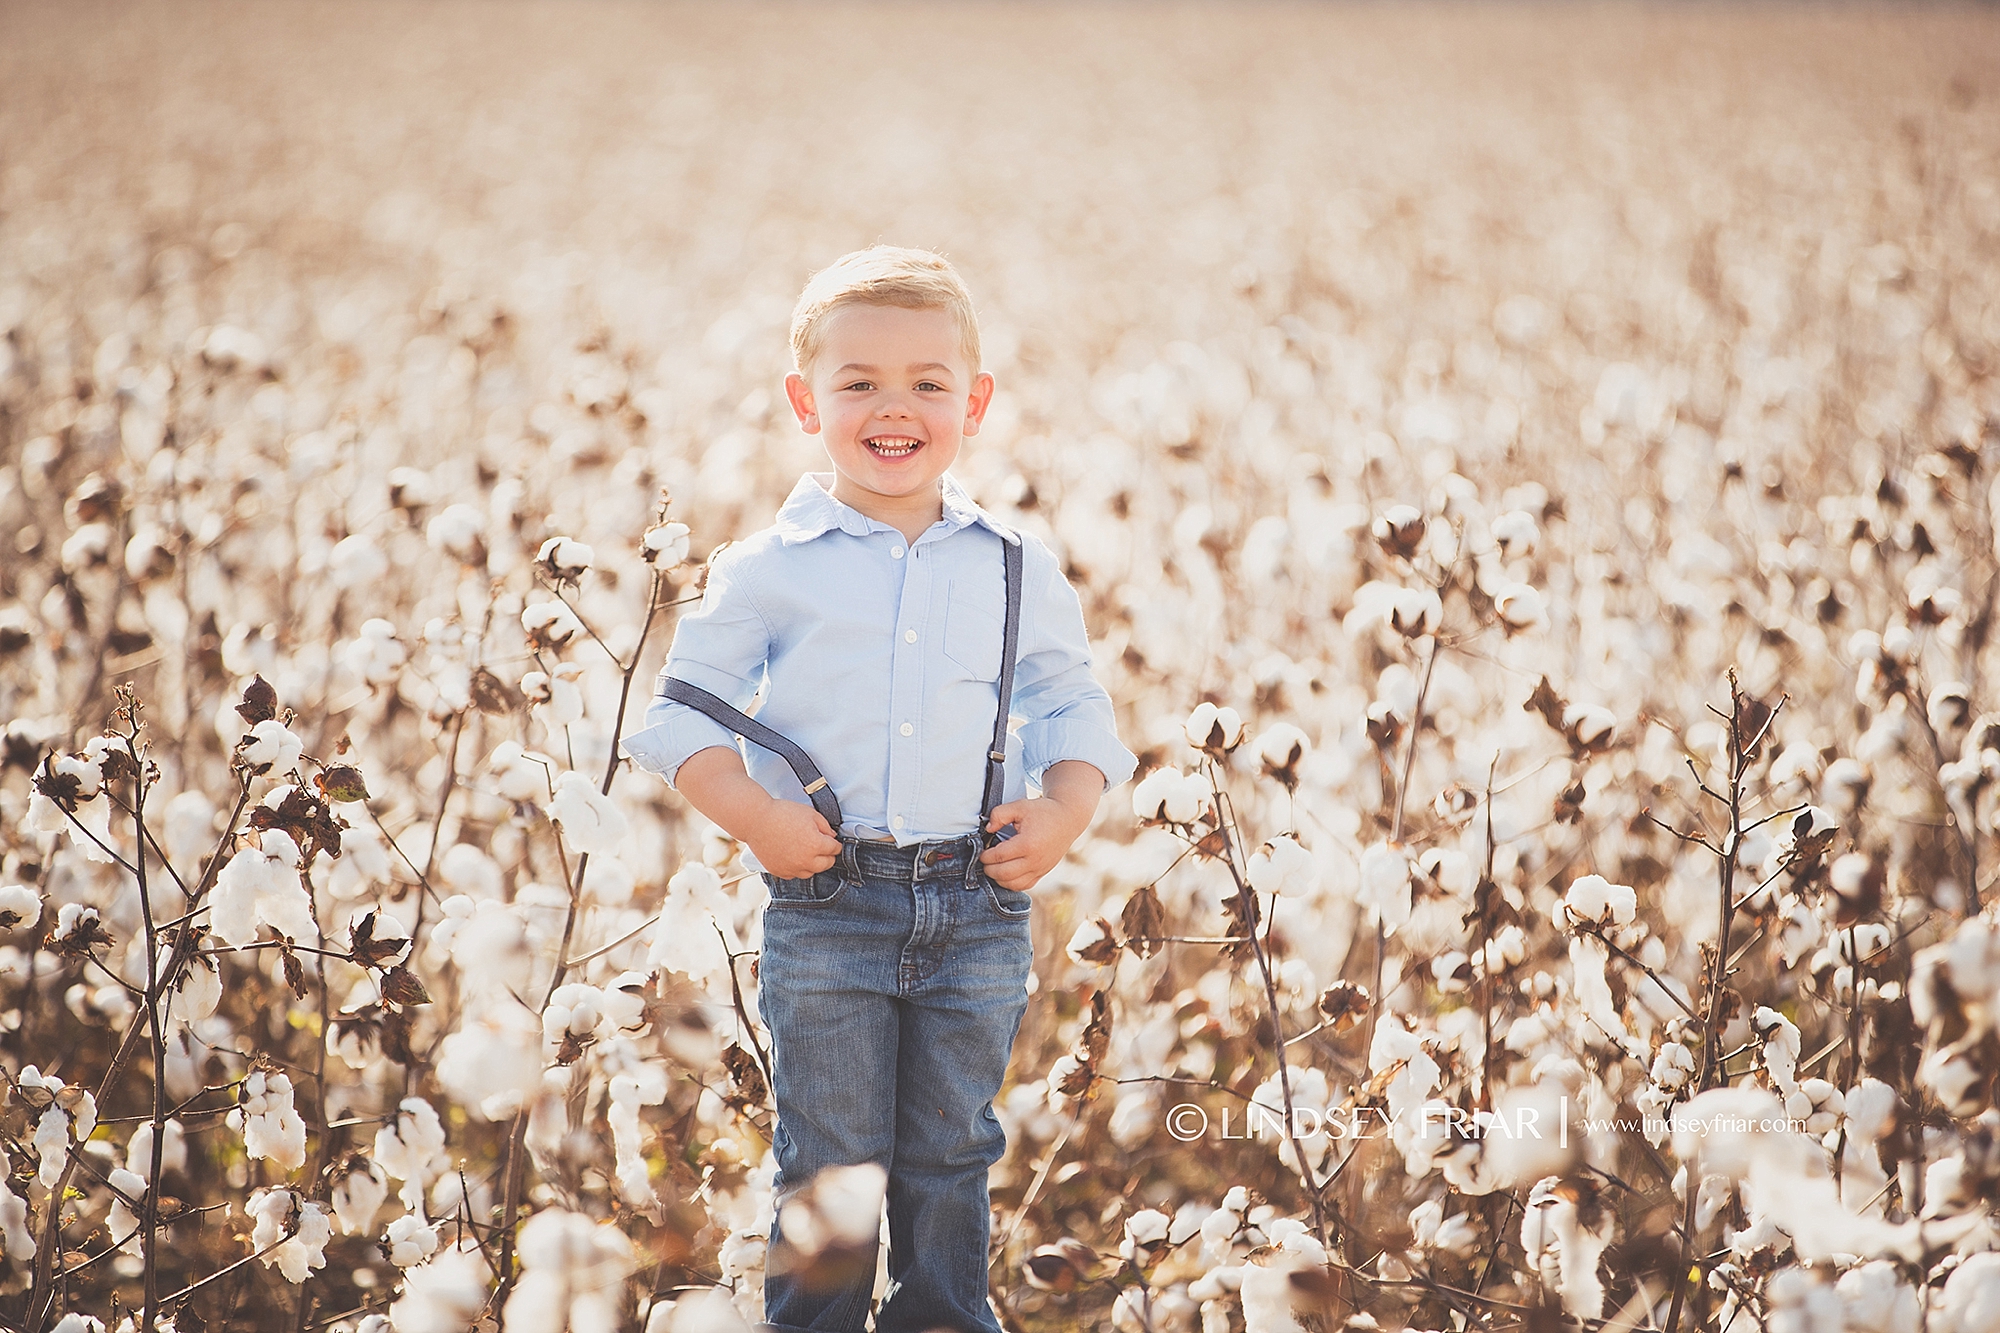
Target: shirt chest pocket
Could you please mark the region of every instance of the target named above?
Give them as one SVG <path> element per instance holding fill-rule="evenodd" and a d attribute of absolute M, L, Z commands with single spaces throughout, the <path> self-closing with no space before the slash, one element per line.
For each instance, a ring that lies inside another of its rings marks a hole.
<path fill-rule="evenodd" d="M 990 590 L 954 579 L 948 586 L 944 618 L 943 652 L 947 659 L 969 679 L 987 682 L 998 680 L 1003 644 L 1003 625 L 1000 611 L 985 606 Z"/>

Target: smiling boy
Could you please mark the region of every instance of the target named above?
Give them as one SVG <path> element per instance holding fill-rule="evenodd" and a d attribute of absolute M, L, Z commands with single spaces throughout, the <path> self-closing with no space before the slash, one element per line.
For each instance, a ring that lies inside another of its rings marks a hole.
<path fill-rule="evenodd" d="M 876 1162 L 888 1171 L 889 1283 L 874 1322 L 878 1333 L 999 1332 L 987 1299 L 988 1171 L 1006 1145 L 992 1108 L 1027 1001 L 1032 889 L 1088 826 L 1104 790 L 1129 778 L 1136 761 L 1117 738 L 1109 698 L 1093 677 L 1079 601 L 1046 545 L 996 523 L 947 471 L 989 410 L 995 381 L 980 369 L 978 328 L 964 283 L 941 255 L 881 246 L 847 255 L 809 281 L 794 313 L 788 397 L 803 431 L 820 436 L 835 471 L 803 476 L 769 527 L 714 560 L 701 607 L 680 624 L 663 674 L 742 710 L 763 693 L 755 721 L 802 747 L 836 798 L 828 803 L 775 751 L 739 747 L 736 730 L 700 708 L 659 696 L 625 749 L 745 846 L 768 884 L 757 1004 L 772 1038 L 779 1215 L 771 1237 L 764 1312 L 769 1330 L 864 1330 L 874 1266 L 834 1286 L 812 1280 L 784 1239 L 784 1203 L 824 1167 Z M 1004 763 L 989 784 L 1009 603 L 1002 544 L 1019 545 L 1018 634 Z M 840 815 L 834 828 L 814 799 Z"/>

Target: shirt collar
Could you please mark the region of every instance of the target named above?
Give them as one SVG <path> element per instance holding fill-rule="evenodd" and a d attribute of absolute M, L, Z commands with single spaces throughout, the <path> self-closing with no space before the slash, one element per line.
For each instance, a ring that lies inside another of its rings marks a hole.
<path fill-rule="evenodd" d="M 775 517 L 780 539 L 788 545 L 810 541 L 836 528 L 850 535 L 864 537 L 873 532 L 893 530 L 890 526 L 872 519 L 833 497 L 830 490 L 835 473 L 803 473 Z M 948 470 L 940 478 L 942 517 L 948 535 L 977 521 L 1006 541 L 1018 543 L 1019 536 L 1000 523 L 975 502 Z"/>

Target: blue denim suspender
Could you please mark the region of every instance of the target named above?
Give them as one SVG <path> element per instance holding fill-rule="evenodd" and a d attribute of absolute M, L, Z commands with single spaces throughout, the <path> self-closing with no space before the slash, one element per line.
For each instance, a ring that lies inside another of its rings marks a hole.
<path fill-rule="evenodd" d="M 693 708 L 746 739 L 781 756 L 797 775 L 811 803 L 838 837 L 842 824 L 842 812 L 827 780 L 803 749 L 776 731 L 760 723 L 713 694 L 687 682 L 662 675 L 658 694 Z M 988 752 L 979 821 L 982 843 L 989 845 L 995 838 L 984 830 L 991 812 L 1000 802 L 1004 787 L 1005 746 L 1017 651 L 1018 629 L 1022 597 L 1023 559 L 1019 535 L 1002 533 L 1005 597 L 1002 658 L 998 684 L 998 706 L 992 743 Z"/>

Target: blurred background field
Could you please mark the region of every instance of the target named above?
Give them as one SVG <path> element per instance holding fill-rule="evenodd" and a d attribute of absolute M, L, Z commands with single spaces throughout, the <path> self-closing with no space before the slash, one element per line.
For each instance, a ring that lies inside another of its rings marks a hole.
<path fill-rule="evenodd" d="M 1694 807 L 1681 755 L 1712 755 L 1727 666 L 1760 698 L 1793 692 L 1779 734 L 1798 793 L 1856 754 L 1880 777 L 1851 845 L 1890 864 L 1912 949 L 1935 938 L 1991 867 L 1947 836 L 1940 749 L 1919 744 L 1922 690 L 1962 681 L 1970 715 L 1991 709 L 1992 461 L 2000 428 L 2000 12 L 1991 7 L 1516 4 L 107 4 L 10 1 L 0 14 L 0 700 L 13 764 L 97 734 L 118 682 L 136 683 L 166 786 L 226 806 L 241 684 L 265 674 L 314 755 L 346 735 L 410 868 L 384 857 L 321 909 L 332 933 L 357 903 L 413 904 L 417 865 L 458 868 L 443 889 L 507 899 L 551 876 L 551 828 L 490 756 L 509 739 L 596 776 L 611 751 L 619 673 L 574 643 L 583 718 L 473 710 L 470 673 L 535 668 L 515 626 L 545 537 L 580 537 L 601 556 L 575 600 L 614 650 L 631 652 L 645 600 L 635 546 L 665 485 L 699 556 L 762 525 L 801 470 L 826 466 L 779 394 L 791 301 L 814 268 L 873 241 L 943 249 L 973 288 L 1000 399 L 956 471 L 985 503 L 1057 544 L 1079 588 L 1127 739 L 1150 766 L 1191 763 L 1181 721 L 1204 697 L 1311 738 L 1296 803 L 1238 766 L 1254 837 L 1297 828 L 1325 882 L 1287 930 L 1289 1031 L 1311 1026 L 1319 985 L 1370 974 L 1357 853 L 1402 827 L 1477 859 L 1485 832 L 1440 792 L 1476 790 L 1493 763 L 1528 774 L 1495 814 L 1538 957 L 1566 977 L 1547 908 L 1569 874 L 1593 867 L 1637 885 L 1667 973 L 1696 978 L 1713 868 L 1681 869 L 1638 810 Z M 1058 1130 L 1040 1080 L 1077 1027 L 1085 984 L 1113 987 L 1120 1025 L 1105 1071 L 1263 1080 L 1261 993 L 1190 946 L 1094 969 L 1063 954 L 1072 930 L 1158 876 L 1175 845 L 1117 796 L 1051 890 L 995 1198 L 1014 1209 Z M 1239 1180 L 1298 1214 L 1297 1180 L 1266 1144 L 1177 1156 L 1152 1088 L 1107 1094 L 1036 1198 L 997 1283 L 1034 1328 L 1108 1317 L 1108 1287 L 1061 1305 L 1013 1276 L 1026 1245 L 1078 1233 L 1108 1253 L 1131 1206 L 1208 1205 Z M 686 1209 L 634 1233 L 658 1289 L 717 1276 L 716 1245 L 756 1226 L 742 1166 L 762 1145 L 696 1078 L 648 1130 L 663 1198 L 721 1171 L 710 1218 Z M 705 855 L 700 830 L 659 782 L 628 772 L 612 788 L 634 827 L 579 929 L 594 948 L 659 910 L 676 867 Z M 1370 580 L 1423 580 L 1369 537 L 1370 520 L 1397 503 L 1429 514 L 1451 630 L 1425 704 L 1418 648 L 1352 611 Z M 119 1014 L 9 963 L 9 1067 L 67 1048 L 93 1078 Z M 24 827 L 26 772 L 0 783 L 5 875 L 134 927 L 131 894 Z M 1382 998 L 1419 1025 L 1457 1004 L 1427 982 L 1430 956 L 1468 945 L 1443 882 L 1391 950 Z M 1520 706 L 1539 676 L 1616 716 L 1618 743 L 1571 756 Z M 1924 645 L 1902 705 L 1871 689 L 1850 635 L 1908 623 Z M 323 1314 L 382 1304 L 397 1275 L 351 1237 L 342 1278 L 324 1278 Z M 319 1112 L 378 1117 L 407 1089 L 378 1053 Z M 1160 887 L 1175 928 L 1216 934 L 1220 894 L 1191 870 Z M 610 1189 L 578 1155 L 531 1201 L 606 1215 Z M 453 1149 L 495 1197 L 504 1135 L 453 1110 Z M 1626 1267 L 1670 1270 L 1662 1211 L 1625 1217 Z M 1366 1081 L 1355 1037 L 1295 1052 L 1324 1066 L 1335 1103 Z M 1491 611 L 1501 584 L 1538 588 L 1547 612 L 1510 631 Z M 200 1199 L 240 1195 L 261 1168 L 218 1156 Z M 1346 1201 L 1351 1219 L 1410 1212 L 1401 1184 Z M 1595 1095 L 1622 1106 L 1645 1080 L 1591 1064 Z M 245 1253 L 211 1228 L 181 1280 Z M 269 1275 L 229 1297 L 244 1312 L 295 1299 Z M 1501 514 L 1530 514 L 1538 539 L 1495 554 Z M 1549 807 L 1573 780 L 1590 817 L 1551 825 Z M 1830 1003 L 1801 1018 L 1811 1050 L 1844 1020 Z M 728 989 L 690 964 L 726 1040 Z M 1798 1001 L 1792 958 L 1771 968 L 1772 1003 Z M 1403 1243 L 1393 1226 L 1345 1253 L 1350 1264 Z M 655 631 L 635 677 L 643 694 L 667 640 Z M 593 972 L 653 959 L 642 939 Z M 732 928 L 754 939 L 755 902 L 737 901 Z M 433 1038 L 459 1019 L 442 981 Z M 1423 742 L 1399 780 L 1408 723 Z"/>

